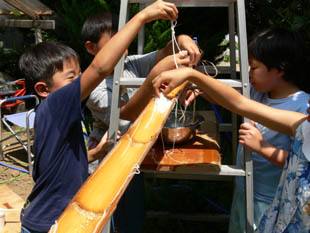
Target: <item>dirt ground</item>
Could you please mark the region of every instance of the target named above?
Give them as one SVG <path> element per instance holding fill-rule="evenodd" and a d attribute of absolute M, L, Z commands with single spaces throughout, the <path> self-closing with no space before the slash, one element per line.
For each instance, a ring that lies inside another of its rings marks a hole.
<path fill-rule="evenodd" d="M 0 184 L 6 184 L 9 188 L 23 199 L 25 200 L 31 191 L 34 184 L 32 178 L 29 174 L 7 167 L 3 165 L 0 165 Z M 27 158 L 27 154 L 20 144 L 16 144 L 5 149 L 4 152 L 4 159 L 0 161 L 2 163 L 8 164 L 8 165 L 23 169 L 28 170 L 27 163 L 28 165 Z M 9 143 L 15 142 L 15 138 L 8 140 Z M 3 135 L 7 135 L 8 133 L 4 131 Z M 25 135 L 22 135 L 22 138 L 25 138 Z"/>

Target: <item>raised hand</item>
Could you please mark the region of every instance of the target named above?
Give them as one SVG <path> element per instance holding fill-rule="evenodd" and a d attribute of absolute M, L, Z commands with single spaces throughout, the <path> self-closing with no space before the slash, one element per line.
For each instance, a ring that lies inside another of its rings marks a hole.
<path fill-rule="evenodd" d="M 177 19 L 178 15 L 178 11 L 175 5 L 175 4 L 162 1 L 163 0 L 157 0 L 152 4 L 141 11 L 139 13 L 142 17 L 145 24 L 154 20 L 161 19 L 165 19 L 169 20 L 174 21 Z"/>
<path fill-rule="evenodd" d="M 180 47 L 182 50 L 186 50 L 189 53 L 190 57 L 190 63 L 194 66 L 196 66 L 200 60 L 202 54 L 201 53 L 199 48 L 196 43 L 192 40 L 192 38 L 187 35 L 179 35 L 177 38 L 178 43 Z"/>

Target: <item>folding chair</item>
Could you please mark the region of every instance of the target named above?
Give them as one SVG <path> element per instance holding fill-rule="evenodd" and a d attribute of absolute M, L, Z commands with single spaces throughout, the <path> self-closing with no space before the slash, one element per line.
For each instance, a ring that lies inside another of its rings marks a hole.
<path fill-rule="evenodd" d="M 2 116 L 2 106 L 10 102 L 22 101 L 26 102 L 26 100 L 31 99 L 35 99 L 35 105 L 39 105 L 39 100 L 37 96 L 33 95 L 25 95 L 23 96 L 13 97 L 0 100 L 0 113 L 1 117 L 0 126 L 0 157 L 2 161 L 4 158 L 3 150 L 7 147 L 20 143 L 27 153 L 28 157 L 28 170 L 31 175 L 32 173 L 32 162 L 33 156 L 31 152 L 31 146 L 30 129 L 32 129 L 34 124 L 34 120 L 35 114 L 34 109 L 29 109 L 31 110 Z M 2 124 L 10 131 L 12 135 L 2 138 Z M 4 142 L 13 137 L 15 137 L 18 142 L 3 145 L 3 141 Z M 18 135 L 26 132 L 27 138 L 27 145 Z M 23 128 L 21 129 L 14 130 L 10 123 L 14 125 Z"/>

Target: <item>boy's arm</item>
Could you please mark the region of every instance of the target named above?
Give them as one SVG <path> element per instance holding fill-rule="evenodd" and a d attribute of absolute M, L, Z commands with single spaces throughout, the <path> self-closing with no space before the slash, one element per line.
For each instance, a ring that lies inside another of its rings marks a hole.
<path fill-rule="evenodd" d="M 90 163 L 98 159 L 105 157 L 105 156 L 107 153 L 108 147 L 111 143 L 108 139 L 108 131 L 101 139 L 97 146 L 95 148 L 88 150 L 88 163 Z"/>
<path fill-rule="evenodd" d="M 108 151 L 108 147 L 114 142 L 108 139 L 108 130 L 101 139 L 97 146 L 95 148 L 88 150 L 88 163 L 90 163 L 98 159 L 103 158 L 105 157 Z M 118 131 L 117 134 L 118 135 L 117 138 L 118 140 L 120 137 L 120 131 Z"/>
<path fill-rule="evenodd" d="M 122 56 L 129 45 L 136 35 L 143 24 L 150 22 L 157 19 L 167 19 L 172 21 L 177 19 L 178 11 L 174 4 L 165 2 L 161 0 L 158 0 L 138 13 L 117 33 L 112 37 L 98 53 L 88 68 L 86 69 L 81 78 L 81 97 L 83 101 L 100 82 L 112 72 L 115 66 Z"/>
<path fill-rule="evenodd" d="M 260 155 L 273 164 L 281 168 L 283 168 L 285 164 L 289 152 L 283 149 L 280 149 L 265 141 L 264 140 L 262 135 L 259 130 L 255 127 L 255 124 L 252 120 L 251 124 L 247 123 L 245 123 L 241 124 L 239 132 L 239 143 L 247 147 L 251 150 L 255 152 Z"/>
<path fill-rule="evenodd" d="M 175 65 L 173 55 L 170 55 L 161 60 L 158 64 L 155 65 L 141 86 L 134 95 L 129 101 L 129 102 L 122 106 L 120 110 L 120 118 L 126 120 L 135 121 L 149 101 L 154 95 L 152 83 L 153 78 L 154 78 L 163 71 L 168 70 L 175 68 Z M 184 54 L 180 54 L 180 53 L 176 55 L 176 60 L 179 66 L 189 66 L 190 60 L 185 51 Z"/>
<path fill-rule="evenodd" d="M 181 49 L 187 51 L 190 57 L 190 64 L 195 65 L 197 65 L 200 59 L 201 55 L 200 49 L 199 48 L 195 42 L 187 35 L 180 35 L 177 37 L 177 41 Z M 172 46 L 172 41 L 169 41 L 166 46 L 158 51 L 156 55 L 156 63 L 163 59 L 165 57 L 172 54 L 173 53 Z M 176 47 L 175 46 L 175 51 L 178 52 L 178 48 Z"/>
<path fill-rule="evenodd" d="M 284 133 L 288 135 L 293 135 L 301 122 L 305 120 L 307 116 L 301 113 L 291 111 L 287 111 L 274 108 L 265 105 L 252 100 L 242 95 L 237 91 L 231 87 L 196 70 L 188 68 L 180 68 L 180 69 L 164 72 L 158 76 L 153 80 L 153 84 L 156 93 L 159 97 L 159 92 L 162 87 L 163 91 L 163 95 L 167 95 L 176 87 L 187 80 L 195 83 L 202 91 L 206 93 L 214 99 L 216 99 L 216 102 L 231 111 L 253 120 L 262 124 L 273 130 Z"/>

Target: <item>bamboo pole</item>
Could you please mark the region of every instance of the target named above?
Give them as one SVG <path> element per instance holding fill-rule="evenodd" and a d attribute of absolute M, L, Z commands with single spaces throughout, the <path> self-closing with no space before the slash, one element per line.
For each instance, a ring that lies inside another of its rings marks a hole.
<path fill-rule="evenodd" d="M 155 142 L 167 118 L 175 104 L 177 98 L 177 94 L 185 87 L 185 83 L 174 89 L 168 96 L 168 99 L 162 95 L 160 98 L 156 97 L 152 98 L 141 114 L 126 133 L 113 148 L 92 175 L 85 182 L 70 202 L 62 214 L 48 232 L 53 233 L 99 233 L 103 228 L 115 209 L 118 202 L 135 173 L 139 172 L 139 166 Z"/>

